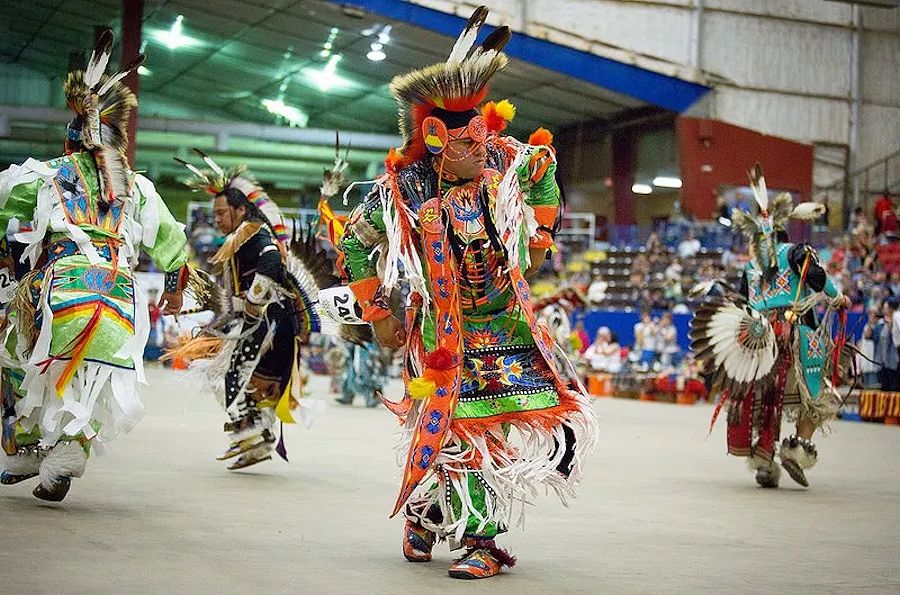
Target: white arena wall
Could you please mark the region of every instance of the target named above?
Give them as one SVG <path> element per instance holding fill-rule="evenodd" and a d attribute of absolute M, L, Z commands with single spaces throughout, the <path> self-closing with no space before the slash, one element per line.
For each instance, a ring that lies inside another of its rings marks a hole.
<path fill-rule="evenodd" d="M 471 3 L 449 0 L 411 0 L 420 5 L 465 16 L 481 2 L 491 8 L 490 24 L 502 23 L 527 34 L 600 55 L 713 86 L 716 90 L 688 114 L 718 119 L 765 133 L 816 145 L 833 160 L 834 150 L 847 155 L 845 167 L 853 171 L 900 149 L 900 9 L 855 6 L 848 3 L 820 0 L 480 0 Z M 843 176 L 845 170 L 826 166 L 817 162 L 816 185 L 823 186 Z"/>

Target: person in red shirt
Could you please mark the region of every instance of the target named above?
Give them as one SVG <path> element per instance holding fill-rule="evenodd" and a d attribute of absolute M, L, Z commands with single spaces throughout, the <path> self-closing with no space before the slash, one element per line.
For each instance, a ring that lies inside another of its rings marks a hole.
<path fill-rule="evenodd" d="M 875 227 L 876 235 L 880 235 L 888 233 L 896 234 L 898 231 L 898 222 L 896 214 L 894 211 L 894 204 L 890 195 L 886 192 L 879 197 L 874 206 L 875 222 Z"/>

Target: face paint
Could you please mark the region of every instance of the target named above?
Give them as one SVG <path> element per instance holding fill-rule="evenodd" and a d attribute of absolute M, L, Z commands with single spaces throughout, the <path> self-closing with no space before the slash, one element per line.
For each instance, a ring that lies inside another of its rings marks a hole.
<path fill-rule="evenodd" d="M 441 153 L 446 146 L 448 139 L 448 131 L 445 123 L 438 118 L 431 116 L 425 118 L 422 124 L 422 132 L 425 146 L 430 153 L 436 155 Z"/>

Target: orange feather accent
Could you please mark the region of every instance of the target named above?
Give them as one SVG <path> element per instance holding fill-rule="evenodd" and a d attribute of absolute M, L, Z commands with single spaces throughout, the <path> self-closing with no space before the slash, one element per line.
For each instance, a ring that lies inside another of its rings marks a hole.
<path fill-rule="evenodd" d="M 553 139 L 553 134 L 547 129 L 543 127 L 540 127 L 530 134 L 528 141 L 528 145 L 543 146 L 548 146 L 552 145 Z"/>
<path fill-rule="evenodd" d="M 396 172 L 401 168 L 405 158 L 403 154 L 391 147 L 385 161 L 385 167 L 387 172 Z"/>
<path fill-rule="evenodd" d="M 507 120 L 499 113 L 495 102 L 491 101 L 483 106 L 481 113 L 485 121 L 487 128 L 490 133 L 497 133 L 503 131 L 507 126 Z"/>

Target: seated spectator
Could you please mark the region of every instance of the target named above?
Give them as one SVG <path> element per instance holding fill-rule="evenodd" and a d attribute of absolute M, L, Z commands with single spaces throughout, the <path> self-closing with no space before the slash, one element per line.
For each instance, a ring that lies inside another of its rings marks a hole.
<path fill-rule="evenodd" d="M 665 310 L 669 308 L 670 304 L 669 300 L 667 300 L 662 289 L 657 288 L 652 290 L 649 305 L 652 310 Z"/>
<path fill-rule="evenodd" d="M 631 275 L 640 275 L 642 279 L 648 275 L 649 275 L 651 267 L 647 255 L 642 253 L 637 255 L 632 261 L 631 266 Z"/>
<path fill-rule="evenodd" d="M 900 341 L 900 322 L 897 310 L 898 302 L 896 297 L 891 297 L 883 303 L 883 320 L 874 327 L 874 338 L 875 358 L 881 365 L 879 376 L 881 390 L 893 392 L 900 390 L 900 359 L 897 346 Z"/>
<path fill-rule="evenodd" d="M 592 304 L 596 304 L 602 302 L 605 298 L 609 284 L 603 279 L 601 274 L 597 273 L 591 283 L 588 289 L 588 301 Z"/>
<path fill-rule="evenodd" d="M 858 345 L 859 352 L 858 360 L 859 370 L 862 376 L 861 381 L 864 388 L 878 388 L 880 385 L 878 378 L 878 374 L 881 367 L 879 359 L 877 357 L 875 346 L 875 331 L 881 321 L 879 307 L 873 306 L 868 309 L 868 320 L 863 329 L 862 335 Z"/>
<path fill-rule="evenodd" d="M 691 230 L 687 233 L 687 237 L 678 245 L 678 254 L 680 258 L 685 259 L 694 257 L 699 253 L 701 246 L 700 242 L 697 238 L 693 230 Z"/>
<path fill-rule="evenodd" d="M 873 236 L 873 229 L 866 218 L 862 207 L 856 207 L 853 212 L 851 219 L 848 225 L 848 234 L 852 236 L 858 235 Z"/>
<path fill-rule="evenodd" d="M 677 367 L 680 361 L 680 347 L 678 343 L 677 330 L 674 325 L 671 313 L 667 312 L 662 316 L 657 329 L 657 348 L 660 355 L 660 362 L 663 368 Z"/>
<path fill-rule="evenodd" d="M 729 248 L 722 253 L 721 264 L 726 274 L 729 274 L 730 272 L 739 270 L 743 265 L 743 259 L 742 257 L 743 251 L 740 244 L 740 238 L 736 237 L 732 242 Z"/>
<path fill-rule="evenodd" d="M 665 278 L 671 280 L 680 280 L 683 274 L 684 268 L 680 261 L 676 259 L 674 259 L 665 270 Z"/>
<path fill-rule="evenodd" d="M 890 281 L 889 288 L 893 296 L 900 297 L 900 273 L 896 272 L 892 272 L 890 276 Z"/>
<path fill-rule="evenodd" d="M 609 328 L 607 327 L 601 327 L 597 332 L 595 340 L 588 349 L 584 352 L 583 357 L 592 371 L 614 374 L 618 373 L 621 369 L 622 364 L 621 353 L 621 348 L 618 342 L 615 341 Z"/>
<path fill-rule="evenodd" d="M 649 311 L 644 311 L 641 319 L 634 327 L 634 331 L 635 343 L 633 351 L 635 354 L 635 360 L 640 370 L 646 371 L 656 363 L 657 351 L 657 324 L 653 319 Z"/>
<path fill-rule="evenodd" d="M 832 241 L 832 248 L 828 264 L 828 269 L 831 274 L 837 274 L 846 269 L 846 261 L 847 257 L 845 241 L 843 237 L 835 237 Z"/>
<path fill-rule="evenodd" d="M 656 232 L 651 232 L 645 245 L 645 251 L 648 256 L 664 254 L 665 253 L 665 249 Z"/>
<path fill-rule="evenodd" d="M 680 303 L 683 298 L 683 290 L 679 278 L 669 278 L 664 288 L 664 296 L 666 300 L 672 303 Z"/>

